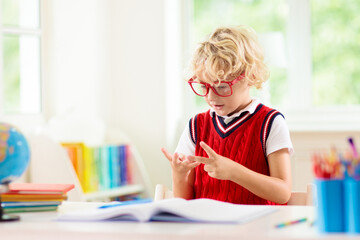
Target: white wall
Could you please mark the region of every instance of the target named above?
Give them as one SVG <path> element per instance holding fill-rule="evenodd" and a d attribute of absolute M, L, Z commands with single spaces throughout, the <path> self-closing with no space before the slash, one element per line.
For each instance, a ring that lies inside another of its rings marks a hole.
<path fill-rule="evenodd" d="M 48 42 L 48 50 L 50 64 L 45 71 L 49 73 L 49 79 L 45 79 L 45 83 L 49 83 L 48 89 L 51 93 L 46 100 L 51 100 L 51 107 L 47 109 L 50 116 L 66 113 L 80 109 L 85 112 L 90 112 L 99 113 L 100 105 L 100 96 L 102 85 L 100 80 L 104 71 L 104 67 L 105 63 L 102 58 L 104 41 L 102 31 L 102 21 L 99 9 L 101 6 L 100 1 L 94 0 L 55 0 L 48 3 L 50 8 L 49 21 L 44 23 L 47 27 L 45 32 Z"/>
<path fill-rule="evenodd" d="M 164 1 L 160 0 L 147 1 L 141 0 L 115 1 L 113 5 L 112 18 L 110 25 L 113 32 L 113 47 L 109 49 L 113 75 L 109 77 L 106 92 L 112 95 L 107 97 L 106 122 L 110 128 L 122 128 L 132 138 L 144 160 L 153 184 L 160 183 L 170 184 L 170 170 L 168 161 L 161 155 L 160 148 L 166 145 L 166 103 L 165 82 L 164 23 Z"/>
<path fill-rule="evenodd" d="M 160 183 L 171 184 L 169 163 L 161 154 L 160 147 L 166 146 L 165 98 L 164 47 L 164 1 L 160 0 L 147 1 L 143 0 L 53 0 L 47 2 L 49 22 L 44 23 L 48 50 L 45 61 L 49 61 L 46 65 L 46 99 L 50 100 L 46 108 L 48 118 L 60 118 L 73 114 L 80 114 L 85 117 L 101 118 L 106 125 L 108 132 L 123 130 L 132 140 L 143 158 L 153 184 Z"/>

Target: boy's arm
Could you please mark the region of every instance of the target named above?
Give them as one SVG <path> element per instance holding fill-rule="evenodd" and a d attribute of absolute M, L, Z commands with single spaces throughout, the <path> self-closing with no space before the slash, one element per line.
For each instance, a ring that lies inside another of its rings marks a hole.
<path fill-rule="evenodd" d="M 230 159 L 219 155 L 207 145 L 203 141 L 199 144 L 206 152 L 209 158 L 189 156 L 190 160 L 205 164 L 204 169 L 210 176 L 218 179 L 229 180 L 234 182 L 242 186 L 259 197 L 281 204 L 285 203 L 289 200 L 291 193 L 291 176 L 290 155 L 288 149 L 281 149 L 275 152 L 271 153 L 268 157 L 270 172 L 270 176 L 258 173 L 247 168 L 242 165 L 237 163 Z"/>
<path fill-rule="evenodd" d="M 239 164 L 235 168 L 231 170 L 231 175 L 230 179 L 236 183 L 244 187 L 256 195 L 260 197 L 271 201 L 277 203 L 282 204 L 286 203 L 289 199 L 291 195 L 291 174 L 290 157 L 288 149 L 281 149 L 277 151 L 272 153 L 268 156 L 268 160 L 270 172 L 270 177 L 253 171 Z"/>
<path fill-rule="evenodd" d="M 194 177 L 195 179 L 194 169 L 191 169 L 187 175 L 188 176 L 182 176 L 178 174 L 174 173 L 174 171 L 172 171 L 172 183 L 173 193 L 174 197 L 178 197 L 186 199 L 193 199 L 194 197 Z"/>
<path fill-rule="evenodd" d="M 162 148 L 162 152 L 169 161 L 172 169 L 172 183 L 173 193 L 174 197 L 177 197 L 186 199 L 190 199 L 194 198 L 194 191 L 193 184 L 194 186 L 195 175 L 194 168 L 200 164 L 200 163 L 194 161 L 190 161 L 186 156 L 175 153 L 172 156 L 166 149 Z"/>

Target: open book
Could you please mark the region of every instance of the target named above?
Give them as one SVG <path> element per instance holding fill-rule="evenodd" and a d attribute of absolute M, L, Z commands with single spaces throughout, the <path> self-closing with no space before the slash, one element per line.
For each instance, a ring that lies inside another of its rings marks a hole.
<path fill-rule="evenodd" d="M 178 198 L 173 198 L 154 202 L 139 204 L 100 208 L 90 210 L 86 210 L 66 212 L 58 215 L 58 220 L 65 221 L 88 221 L 111 220 L 140 221 L 140 222 L 155 221 L 195 222 L 214 223 L 244 223 L 254 219 L 276 211 L 276 208 L 270 206 L 256 205 L 239 205 L 208 199 L 202 199 L 186 200 Z"/>

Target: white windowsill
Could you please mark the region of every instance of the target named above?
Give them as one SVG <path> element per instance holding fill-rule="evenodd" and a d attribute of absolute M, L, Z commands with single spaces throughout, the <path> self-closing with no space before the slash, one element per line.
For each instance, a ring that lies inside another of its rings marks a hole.
<path fill-rule="evenodd" d="M 351 132 L 360 131 L 360 107 L 343 108 L 335 107 L 330 108 L 314 108 L 307 110 L 297 110 L 283 112 L 290 131 L 293 132 L 318 132 L 316 131 L 323 132 L 325 131 L 330 132 Z"/>

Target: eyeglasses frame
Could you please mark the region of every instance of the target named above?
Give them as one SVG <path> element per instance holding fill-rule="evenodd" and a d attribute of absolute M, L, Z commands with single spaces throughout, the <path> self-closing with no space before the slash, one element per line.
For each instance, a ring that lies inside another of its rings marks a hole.
<path fill-rule="evenodd" d="M 210 83 L 200 82 L 195 82 L 196 76 L 194 76 L 188 80 L 188 83 L 195 94 L 201 97 L 204 97 L 208 95 L 210 87 L 214 93 L 218 96 L 223 97 L 228 97 L 232 95 L 233 93 L 233 91 L 232 86 L 236 83 L 244 78 L 245 76 L 246 75 L 242 74 L 230 82 L 224 81 L 220 83 L 224 83 L 228 84 L 231 90 L 231 92 L 229 95 L 223 96 L 217 93 L 217 92 L 214 87 L 209 84 Z M 205 85 L 206 87 L 206 93 L 204 94 L 198 94 L 194 89 L 192 85 L 192 83 L 200 83 Z"/>

